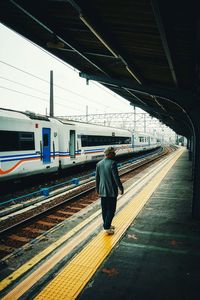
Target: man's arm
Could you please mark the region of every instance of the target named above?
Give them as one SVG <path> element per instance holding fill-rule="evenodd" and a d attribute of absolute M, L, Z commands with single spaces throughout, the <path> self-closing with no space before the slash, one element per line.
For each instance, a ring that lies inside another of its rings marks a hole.
<path fill-rule="evenodd" d="M 99 174 L 98 167 L 96 167 L 96 173 L 95 177 L 96 185 L 96 191 L 99 195 L 99 184 L 100 178 Z"/>
<path fill-rule="evenodd" d="M 113 177 L 117 186 L 118 186 L 121 192 L 122 195 L 124 193 L 124 189 L 120 179 L 118 171 L 117 164 L 116 162 L 113 162 L 112 167 L 112 171 Z"/>

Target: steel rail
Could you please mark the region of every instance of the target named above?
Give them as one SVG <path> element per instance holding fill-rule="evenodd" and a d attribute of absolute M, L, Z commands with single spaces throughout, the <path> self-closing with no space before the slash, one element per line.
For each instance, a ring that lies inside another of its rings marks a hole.
<path fill-rule="evenodd" d="M 94 181 L 94 186 L 90 187 L 83 191 L 71 197 L 66 199 L 60 203 L 53 205 L 44 211 L 41 211 L 36 214 L 22 220 L 2 230 L 0 230 L 0 235 L 4 235 L 13 230 L 23 225 L 23 226 L 30 222 L 31 220 L 33 221 L 39 217 L 40 216 L 46 215 L 50 212 L 59 207 L 67 203 L 68 202 L 69 203 L 86 194 L 94 190 L 95 188 L 95 179 L 89 182 L 92 183 L 92 181 Z M 158 156 L 151 157 L 139 162 L 131 168 L 129 167 L 131 166 L 126 167 L 119 171 L 120 176 L 123 176 L 136 170 L 147 164 L 152 163 L 153 161 L 158 159 L 167 154 L 165 150 L 163 154 L 163 152 Z M 50 198 L 55 198 L 55 196 L 59 196 L 62 194 L 60 193 L 48 198 L 50 201 Z"/>

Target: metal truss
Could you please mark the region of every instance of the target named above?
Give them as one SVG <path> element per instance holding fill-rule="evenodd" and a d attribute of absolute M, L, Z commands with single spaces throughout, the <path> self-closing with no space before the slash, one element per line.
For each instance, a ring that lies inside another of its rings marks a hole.
<path fill-rule="evenodd" d="M 91 124 L 95 124 L 103 126 L 107 126 L 111 127 L 127 129 L 133 132 L 140 132 L 147 133 L 158 136 L 169 136 L 174 137 L 175 133 L 168 127 L 155 118 L 151 117 L 148 113 L 144 112 L 138 112 L 134 109 L 133 113 L 114 113 L 92 114 L 79 115 L 65 116 L 59 116 L 60 119 L 77 121 Z"/>

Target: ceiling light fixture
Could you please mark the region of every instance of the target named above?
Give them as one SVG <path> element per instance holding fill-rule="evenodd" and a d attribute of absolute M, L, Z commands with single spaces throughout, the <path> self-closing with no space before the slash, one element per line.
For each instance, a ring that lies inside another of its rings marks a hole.
<path fill-rule="evenodd" d="M 59 49 L 63 49 L 65 47 L 64 43 L 61 42 L 57 40 L 55 41 L 53 41 L 47 42 L 47 47 L 50 48 Z"/>
<path fill-rule="evenodd" d="M 51 40 L 46 44 L 48 48 L 61 49 L 63 49 L 65 46 L 65 44 L 59 40 L 59 39 L 55 33 L 53 33 Z"/>

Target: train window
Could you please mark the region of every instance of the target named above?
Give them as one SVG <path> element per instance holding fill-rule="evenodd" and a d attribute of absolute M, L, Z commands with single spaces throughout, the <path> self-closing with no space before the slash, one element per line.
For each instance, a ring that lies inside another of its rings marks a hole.
<path fill-rule="evenodd" d="M 34 150 L 35 148 L 34 137 L 34 133 L 32 132 L 19 132 L 19 142 L 20 150 Z"/>
<path fill-rule="evenodd" d="M 18 136 L 18 132 L 10 131 L 2 131 L 1 129 L 0 134 L 0 141 L 1 139 L 0 147 L 0 151 L 14 151 L 18 150 L 19 146 Z"/>
<path fill-rule="evenodd" d="M 131 138 L 130 137 L 126 137 L 124 141 L 124 144 L 130 144 L 131 142 Z"/>
<path fill-rule="evenodd" d="M 129 137 L 124 137 L 110 136 L 106 136 L 82 135 L 81 138 L 82 147 L 91 146 L 109 145 L 126 144 L 130 144 L 131 142 L 131 138 Z"/>
<path fill-rule="evenodd" d="M 48 134 L 43 134 L 43 146 L 48 146 L 49 145 Z"/>
<path fill-rule="evenodd" d="M 0 151 L 14 151 L 29 150 L 33 150 L 35 149 L 34 134 L 33 132 L 24 132 L 12 131 L 8 131 L 0 130 L 0 141 L 1 139 L 0 147 Z"/>

